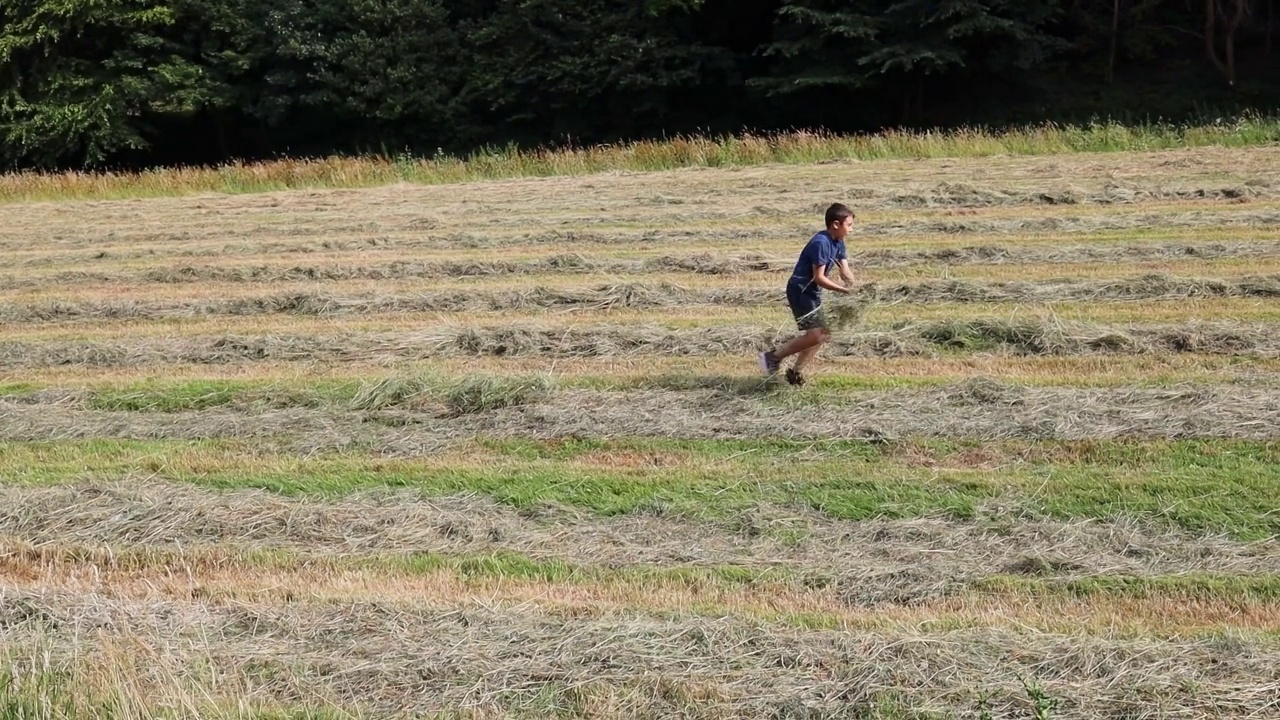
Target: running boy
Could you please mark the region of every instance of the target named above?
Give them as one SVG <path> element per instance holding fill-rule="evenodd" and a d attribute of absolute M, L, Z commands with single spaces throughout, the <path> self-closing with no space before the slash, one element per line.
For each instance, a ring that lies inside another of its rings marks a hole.
<path fill-rule="evenodd" d="M 835 202 L 825 212 L 826 229 L 813 236 L 800 254 L 798 261 L 786 287 L 787 300 L 801 334 L 783 345 L 761 353 L 759 359 L 761 367 L 769 377 L 776 375 L 783 360 L 792 355 L 797 355 L 794 366 L 786 371 L 786 380 L 795 387 L 804 385 L 803 369 L 817 354 L 823 344 L 829 340 L 830 333 L 822 307 L 822 288 L 845 294 L 851 293 L 854 279 L 848 265 L 847 252 L 844 241 L 852 229 L 855 216 L 847 206 Z M 833 267 L 837 267 L 845 285 L 836 284 L 830 277 Z"/>

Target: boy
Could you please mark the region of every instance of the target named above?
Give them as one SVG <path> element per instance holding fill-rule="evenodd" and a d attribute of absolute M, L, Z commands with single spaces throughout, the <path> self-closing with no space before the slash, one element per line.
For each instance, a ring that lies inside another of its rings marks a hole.
<path fill-rule="evenodd" d="M 761 367 L 769 378 L 776 375 L 783 360 L 792 355 L 797 355 L 794 366 L 786 371 L 786 379 L 791 385 L 800 386 L 806 384 L 802 370 L 817 354 L 823 344 L 828 341 L 830 334 L 822 307 L 822 288 L 845 294 L 852 293 L 853 277 L 847 262 L 847 252 L 844 241 L 852 228 L 855 216 L 847 206 L 835 202 L 825 212 L 826 229 L 813 236 L 802 251 L 786 289 L 788 303 L 802 333 L 783 345 L 761 353 L 759 359 Z M 838 267 L 844 286 L 831 281 L 830 274 L 833 267 Z"/>

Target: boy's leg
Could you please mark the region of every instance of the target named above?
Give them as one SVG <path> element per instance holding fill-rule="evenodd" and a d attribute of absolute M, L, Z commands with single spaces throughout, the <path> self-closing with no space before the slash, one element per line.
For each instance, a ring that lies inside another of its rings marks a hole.
<path fill-rule="evenodd" d="M 803 333 L 781 346 L 762 353 L 760 357 L 760 363 L 766 374 L 771 376 L 777 373 L 782 360 L 792 355 L 800 353 L 813 353 L 830 337 L 819 297 L 788 292 L 788 301 L 799 328 Z"/>
<path fill-rule="evenodd" d="M 773 351 L 774 356 L 780 361 L 792 355 L 798 354 L 801 356 L 796 362 L 801 362 L 806 356 L 815 353 L 827 339 L 828 333 L 825 328 L 813 328 L 805 331 Z"/>
<path fill-rule="evenodd" d="M 801 372 L 804 368 L 812 359 L 818 355 L 822 348 L 821 343 L 810 347 L 800 352 L 793 366 L 794 371 Z"/>

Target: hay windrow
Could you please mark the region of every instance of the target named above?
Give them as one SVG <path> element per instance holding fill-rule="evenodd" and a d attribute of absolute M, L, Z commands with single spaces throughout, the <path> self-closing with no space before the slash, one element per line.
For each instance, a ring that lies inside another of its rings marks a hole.
<path fill-rule="evenodd" d="M 509 407 L 525 405 L 545 399 L 554 387 L 554 381 L 548 375 L 507 376 L 484 374 L 474 374 L 457 378 L 423 375 L 405 377 L 393 376 L 361 384 L 350 403 L 352 409 L 360 411 L 381 411 L 392 409 L 428 410 L 443 407 L 451 414 L 462 415 Z"/>
<path fill-rule="evenodd" d="M 122 228 L 108 238 L 89 233 L 73 244 L 86 247 L 81 251 L 47 251 L 14 260 L 19 267 L 47 267 L 98 261 L 143 260 L 153 263 L 183 258 L 300 256 L 299 264 L 283 268 L 254 266 L 220 269 L 191 265 L 149 269 L 129 278 L 159 282 L 181 282 L 203 278 L 228 282 L 268 282 L 280 275 L 282 279 L 433 277 L 439 271 L 468 277 L 500 272 L 591 272 L 592 267 L 642 272 L 648 264 L 584 258 L 571 252 L 529 262 L 495 260 L 424 262 L 397 260 L 377 265 L 354 265 L 349 269 L 302 264 L 301 258 L 313 253 L 360 252 L 362 257 L 393 256 L 425 250 L 472 249 L 553 246 L 660 249 L 673 258 L 669 249 L 707 241 L 707 234 L 668 225 L 637 231 L 531 231 L 514 239 L 473 233 L 370 235 L 279 240 L 279 228 L 261 228 L 210 235 L 202 227 L 202 242 L 186 236 L 173 236 L 147 247 L 155 238 Z M 1273 228 L 1280 223 L 1280 211 L 1201 211 L 999 218 L 920 219 L 861 223 L 853 242 L 851 260 L 873 267 L 899 267 L 931 259 L 927 251 L 920 255 L 892 251 L 886 260 L 879 250 L 858 254 L 859 239 L 938 235 L 1003 237 L 1045 233 L 1072 234 L 1161 229 L 1240 228 L 1244 237 L 1250 228 Z M 1056 249 L 1005 243 L 1012 262 L 1085 262 L 1113 257 L 1155 260 L 1179 256 L 1178 248 L 1208 248 L 1209 257 L 1275 256 L 1272 240 L 1240 240 L 1205 243 L 1133 243 L 1133 251 L 1121 250 L 1126 245 L 1092 244 Z M 807 211 L 795 214 L 798 220 L 766 227 L 725 231 L 715 235 L 741 245 L 787 237 L 803 238 L 813 230 Z M 1004 262 L 999 254 L 985 256 L 984 245 L 975 245 L 968 262 Z M 0 287 L 30 287 L 23 275 L 0 279 Z M 100 271 L 82 271 L 89 279 L 107 281 L 117 275 Z M 726 250 L 725 257 L 737 255 L 750 264 L 750 254 L 735 249 Z M 732 273 L 732 263 L 716 261 L 709 265 Z M 941 261 L 957 262 L 945 249 Z M 1141 248 L 1167 248 L 1151 255 Z M 22 235 L 20 247 L 27 247 L 28 235 Z M 74 281 L 76 273 L 67 273 L 67 281 Z M 16 244 L 0 240 L 0 247 Z M 116 247 L 122 240 L 135 242 Z M 97 249 L 110 242 L 110 249 Z"/>
<path fill-rule="evenodd" d="M 545 400 L 553 389 L 553 382 L 549 376 L 508 377 L 489 375 L 470 375 L 456 381 L 445 390 L 445 403 L 452 413 L 459 415 L 487 412 L 491 410 L 529 405 Z"/>
<path fill-rule="evenodd" d="M 740 254 L 703 252 L 687 255 L 665 254 L 647 259 L 621 260 L 598 255 L 562 254 L 534 260 L 404 261 L 370 265 L 346 264 L 175 265 L 141 270 L 66 271 L 38 276 L 0 276 L 0 291 L 99 284 L 194 284 L 206 282 L 260 284 L 313 281 L 434 279 L 523 275 L 582 275 L 598 273 L 621 275 L 680 272 L 719 275 L 788 271 L 795 260 L 752 253 Z M 937 249 L 850 249 L 850 262 L 855 268 L 880 269 L 939 264 L 952 265 L 1074 264 L 1280 257 L 1280 241 L 1225 242 L 1107 243 L 1053 247 L 1022 246 L 996 243 Z"/>
<path fill-rule="evenodd" d="M 547 714 L 550 708 L 598 708 L 601 714 L 655 717 L 853 717 L 889 707 L 896 712 L 958 714 L 974 712 L 979 696 L 997 717 L 1027 716 L 1034 705 L 1028 686 L 1054 700 L 1053 718 L 1071 720 L 1131 714 L 1157 703 L 1165 713 L 1190 719 L 1265 716 L 1280 686 L 1280 648 L 1261 639 L 1236 636 L 1160 640 L 1021 633 L 987 628 L 855 631 L 789 628 L 736 618 L 652 617 L 630 613 L 559 613 L 536 606 L 507 607 L 465 602 L 449 608 L 416 609 L 376 603 L 208 604 L 117 600 L 101 595 L 5 592 L 3 606 L 17 611 L 5 619 L 13 639 L 46 649 L 16 662 L 20 668 L 42 656 L 59 665 L 78 657 L 143 673 L 123 660 L 125 647 L 167 668 L 140 685 L 151 688 L 158 678 L 187 677 L 186 669 L 202 665 L 218 676 L 257 678 L 257 697 L 287 702 L 318 698 L 339 707 L 358 707 L 378 717 L 468 711 L 492 715 Z M 83 673 L 59 672 L 63 677 L 91 677 Z"/>
<path fill-rule="evenodd" d="M 319 363 L 362 362 L 439 357 L 630 358 L 658 355 L 709 356 L 750 355 L 794 333 L 791 329 L 729 326 L 683 330 L 647 325 L 605 327 L 534 327 L 442 329 L 418 333 L 373 333 L 295 336 L 273 335 L 143 339 L 131 341 L 0 341 L 0 367 L 15 369 L 67 366 L 108 367 L 158 366 L 171 363 L 226 364 L 261 362 Z M 838 336 L 823 353 L 848 357 L 891 357 L 932 356 L 942 352 L 1004 352 L 1022 355 L 1141 354 L 1194 353 L 1246 357 L 1275 357 L 1280 351 L 1280 338 L 1268 324 L 1190 323 L 1183 325 L 1102 326 L 1044 321 L 980 318 L 971 320 L 907 324 L 894 329 L 872 329 Z"/>
<path fill-rule="evenodd" d="M 1017 205 L 1063 205 L 1092 204 L 1107 205 L 1167 201 L 1260 199 L 1280 197 L 1280 189 L 1267 183 L 1237 185 L 1170 188 L 1159 184 L 1148 184 L 1108 182 L 1099 190 L 1083 190 L 1075 188 L 1046 186 L 1037 190 L 1003 188 L 965 183 L 942 182 L 913 191 L 882 191 L 870 189 L 857 193 L 859 200 L 873 207 L 916 208 L 949 207 L 995 207 Z"/>
<path fill-rule="evenodd" d="M 292 293 L 224 300 L 157 301 L 62 301 L 39 303 L 0 303 L 0 319 L 10 323 L 34 324 L 76 320 L 176 318 L 218 315 L 244 316 L 279 314 L 314 316 L 363 315 L 432 312 L 490 312 L 539 309 L 574 309 L 594 311 L 617 309 L 645 309 L 673 307 L 782 305 L 785 293 L 779 288 L 728 288 L 694 289 L 675 284 L 634 282 L 578 288 L 537 287 L 511 291 L 464 290 L 397 296 L 337 296 L 316 292 Z M 1155 274 L 1112 280 L 1052 280 L 1041 282 L 980 282 L 957 280 L 888 285 L 866 284 L 856 293 L 867 302 L 943 303 L 996 303 L 1107 302 L 1209 298 L 1280 298 L 1280 275 L 1254 275 L 1228 279 L 1179 278 Z"/>
<path fill-rule="evenodd" d="M 587 390 L 546 390 L 511 380 L 504 393 L 476 394 L 455 388 L 446 395 L 447 410 L 396 404 L 377 414 L 353 413 L 344 407 L 303 407 L 242 411 L 225 407 L 165 413 L 144 413 L 23 404 L 0 399 L 0 439 L 27 441 L 100 438 L 149 439 L 235 438 L 330 450 L 363 445 L 394 454 L 397 447 L 418 448 L 464 438 L 622 438 L 626 437 L 821 440 L 825 439 L 966 438 L 989 440 L 1043 440 L 1224 438 L 1270 440 L 1280 426 L 1280 391 L 1273 387 L 1188 386 L 1172 389 L 1112 388 L 1032 388 L 979 378 L 965 383 L 906 389 L 848 392 L 837 407 L 804 397 L 774 399 L 766 383 L 722 389 L 601 391 Z"/>
<path fill-rule="evenodd" d="M 690 255 L 665 255 L 633 261 L 575 254 L 528 260 L 391 261 L 384 264 L 169 265 L 143 270 L 78 270 L 40 275 L 0 275 L 0 286 L 11 290 L 104 284 L 260 283 L 363 281 L 395 281 L 399 279 L 480 278 L 514 275 L 689 273 L 720 275 L 773 272 L 790 269 L 795 260 L 758 254 L 716 254 L 701 252 Z M 1050 247 L 1007 245 L 1001 243 L 919 250 L 850 250 L 850 262 L 855 268 L 882 269 L 927 264 L 972 265 L 1127 263 L 1163 260 L 1257 258 L 1280 257 L 1280 242 L 1256 241 L 1250 242 L 1149 242 Z"/>
<path fill-rule="evenodd" d="M 840 579 L 883 595 L 920 596 L 923 581 L 948 578 L 957 581 L 1010 572 L 1030 561 L 1055 563 L 1055 578 L 1113 574 L 1137 577 L 1183 573 L 1280 574 L 1280 538 L 1249 543 L 1161 528 L 1131 520 L 1059 522 L 1016 517 L 993 506 L 972 522 L 936 519 L 841 521 L 811 510 L 765 506 L 718 522 L 639 513 L 602 518 L 563 506 L 546 506 L 535 516 L 485 498 L 460 496 L 427 499 L 416 493 L 388 491 L 331 499 L 299 499 L 253 490 L 212 491 L 153 481 L 123 484 L 82 483 L 48 488 L 0 487 L 0 537 L 18 538 L 36 548 L 64 543 L 121 548 L 197 548 L 205 545 L 243 550 L 288 548 L 299 552 L 348 557 L 399 552 L 466 554 L 512 552 L 543 560 L 614 567 L 656 565 L 707 567 L 783 568 Z"/>

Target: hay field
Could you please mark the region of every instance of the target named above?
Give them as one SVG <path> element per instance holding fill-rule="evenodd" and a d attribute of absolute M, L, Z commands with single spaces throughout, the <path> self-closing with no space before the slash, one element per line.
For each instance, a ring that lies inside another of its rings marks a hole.
<path fill-rule="evenodd" d="M 203 717 L 1102 718 L 1263 718 L 1280 714 L 1280 147 L 964 159 L 882 160 L 272 193 L 0 205 L 0 718 Z M 754 353 L 793 331 L 781 290 L 799 249 L 834 200 L 854 205 L 860 224 L 849 245 L 865 313 L 824 351 L 803 391 L 762 383 Z"/>

